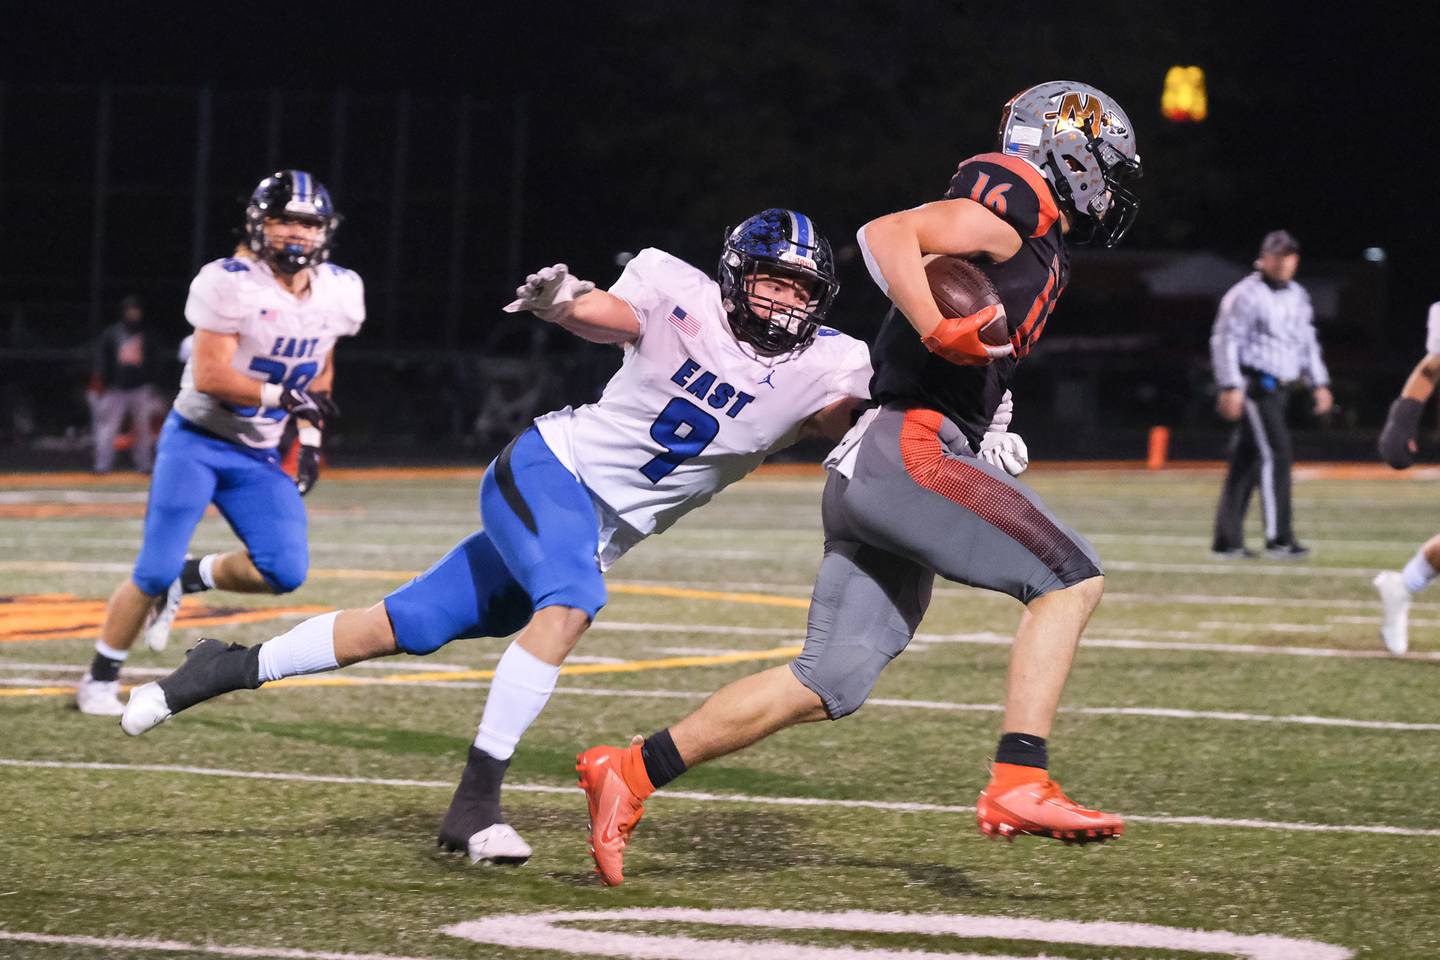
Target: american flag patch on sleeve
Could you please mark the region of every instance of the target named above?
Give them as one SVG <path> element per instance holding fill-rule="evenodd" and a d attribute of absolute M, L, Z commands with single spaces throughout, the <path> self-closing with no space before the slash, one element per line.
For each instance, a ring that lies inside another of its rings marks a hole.
<path fill-rule="evenodd" d="M 699 335 L 701 327 L 699 319 L 689 314 L 677 305 L 667 316 L 667 321 L 678 328 L 687 335 L 693 337 Z"/>

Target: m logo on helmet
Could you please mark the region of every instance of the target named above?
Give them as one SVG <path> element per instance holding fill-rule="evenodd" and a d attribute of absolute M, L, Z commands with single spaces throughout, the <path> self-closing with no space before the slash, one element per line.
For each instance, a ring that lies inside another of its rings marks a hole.
<path fill-rule="evenodd" d="M 1099 137 L 1101 124 L 1107 120 L 1107 113 L 1099 99 L 1089 94 L 1070 92 L 1063 96 L 1057 109 L 1044 114 L 1044 119 L 1053 123 L 1056 133 L 1071 129 L 1087 129 L 1089 137 Z"/>

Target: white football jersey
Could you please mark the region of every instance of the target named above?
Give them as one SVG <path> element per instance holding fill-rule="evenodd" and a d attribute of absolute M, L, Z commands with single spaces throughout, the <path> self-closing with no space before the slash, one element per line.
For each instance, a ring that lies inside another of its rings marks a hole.
<path fill-rule="evenodd" d="M 640 538 L 660 532 L 759 465 L 767 455 L 796 441 L 803 421 L 831 403 L 849 396 L 867 398 L 871 370 L 867 345 L 833 329 L 823 328 L 805 351 L 771 358 L 761 357 L 734 336 L 723 309 L 719 285 L 698 269 L 661 251 L 647 248 L 630 261 L 610 292 L 631 304 L 640 323 L 639 339 L 624 348 L 624 360 L 598 402 L 545 415 L 535 422 L 546 444 L 592 493 L 601 525 L 600 562 L 604 570 Z"/>
<path fill-rule="evenodd" d="M 1430 305 L 1427 318 L 1427 325 L 1426 348 L 1427 353 L 1440 354 L 1440 301 Z"/>
<path fill-rule="evenodd" d="M 204 266 L 192 281 L 185 309 L 186 318 L 196 329 L 238 336 L 238 345 L 230 366 L 253 379 L 302 389 L 321 372 L 338 337 L 356 335 L 365 319 L 363 282 L 357 273 L 328 262 L 312 270 L 310 290 L 299 300 L 281 286 L 268 264 L 255 259 L 235 257 L 214 261 Z M 278 445 L 287 415 L 280 408 L 237 407 L 194 389 L 193 358 L 187 360 L 174 409 L 185 419 L 223 438 L 254 448 L 270 448 Z"/>

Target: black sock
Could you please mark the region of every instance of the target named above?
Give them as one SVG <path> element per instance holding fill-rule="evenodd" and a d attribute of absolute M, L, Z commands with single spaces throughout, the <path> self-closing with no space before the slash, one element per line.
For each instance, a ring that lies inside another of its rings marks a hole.
<path fill-rule="evenodd" d="M 510 759 L 499 760 L 477 747 L 470 745 L 467 763 L 437 837 L 437 845 L 453 851 L 465 852 L 470 836 L 494 824 L 505 822 L 500 805 L 500 790 Z"/>
<path fill-rule="evenodd" d="M 97 651 L 94 657 L 89 671 L 92 679 L 101 682 L 109 682 L 117 680 L 123 660 L 108 657 Z"/>
<path fill-rule="evenodd" d="M 680 755 L 667 728 L 646 739 L 642 745 L 642 755 L 648 776 L 654 788 L 659 789 L 672 781 L 686 771 L 687 767 Z"/>
<path fill-rule="evenodd" d="M 189 594 L 208 591 L 211 587 L 205 583 L 200 574 L 200 558 L 186 558 L 180 577 L 183 594 Z"/>
<path fill-rule="evenodd" d="M 1023 733 L 1005 733 L 1000 738 L 995 757 L 995 762 L 1035 767 L 1048 769 L 1048 756 L 1045 738 Z"/>

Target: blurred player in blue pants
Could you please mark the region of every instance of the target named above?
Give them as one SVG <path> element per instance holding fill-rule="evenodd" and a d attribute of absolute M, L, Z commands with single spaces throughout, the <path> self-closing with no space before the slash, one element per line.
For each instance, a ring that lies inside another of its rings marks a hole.
<path fill-rule="evenodd" d="M 143 542 L 132 575 L 111 595 L 91 666 L 77 689 L 77 707 L 86 714 L 115 716 L 123 713 L 118 680 L 121 665 L 142 630 L 148 647 L 162 650 L 184 594 L 216 588 L 251 593 L 287 593 L 302 585 L 308 569 L 306 515 L 300 498 L 318 479 L 321 433 L 334 373 L 332 352 L 338 337 L 356 334 L 365 318 L 362 280 L 356 273 L 326 262 L 339 220 L 328 192 L 310 173 L 286 169 L 262 180 L 253 193 L 246 211 L 247 240 L 229 257 L 206 264 L 192 282 L 185 312 L 196 332 L 178 396 L 161 433 L 146 511 Z M 196 526 L 213 502 L 244 544 L 244 549 L 192 559 L 185 554 Z M 302 448 L 297 482 L 282 472 L 277 448 L 288 418 L 297 417 Z"/>

